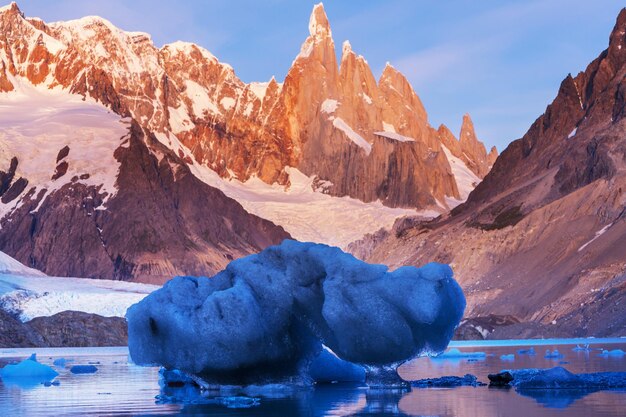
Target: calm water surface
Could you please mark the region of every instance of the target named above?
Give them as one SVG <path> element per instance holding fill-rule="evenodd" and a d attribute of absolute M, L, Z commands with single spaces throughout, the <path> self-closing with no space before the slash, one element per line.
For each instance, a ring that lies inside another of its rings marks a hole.
<path fill-rule="evenodd" d="M 22 359 L 37 351 L 39 361 L 51 365 L 54 359 L 61 357 L 75 360 L 59 370 L 59 385 L 47 387 L 37 383 L 0 381 L 0 416 L 150 416 L 154 415 L 299 417 L 344 416 L 487 416 L 525 417 L 536 416 L 571 416 L 575 417 L 600 416 L 626 416 L 626 391 L 585 392 L 581 391 L 537 391 L 521 394 L 514 390 L 466 387 L 446 389 L 414 389 L 410 392 L 376 391 L 358 386 L 330 385 L 299 391 L 282 398 L 260 398 L 259 405 L 249 408 L 230 408 L 216 404 L 160 404 L 154 398 L 161 393 L 158 383 L 158 369 L 139 367 L 129 363 L 126 348 L 100 349 L 0 349 L 0 366 Z M 488 356 L 482 360 L 419 358 L 402 366 L 399 373 L 406 379 L 417 379 L 471 373 L 487 383 L 487 374 L 505 369 L 526 368 L 547 368 L 560 365 L 573 372 L 626 371 L 626 357 L 598 357 L 600 351 L 582 352 L 572 351 L 572 341 L 550 341 L 489 342 L 480 346 L 466 342 L 453 343 L 462 350 L 486 352 Z M 626 349 L 625 340 L 593 339 L 591 348 Z M 70 374 L 70 365 L 94 363 L 99 369 L 96 374 L 78 375 Z M 557 348 L 566 356 L 558 360 L 544 358 L 545 350 Z M 534 345 L 536 356 L 520 355 L 517 351 Z M 499 355 L 515 353 L 514 361 L 503 361 Z"/>

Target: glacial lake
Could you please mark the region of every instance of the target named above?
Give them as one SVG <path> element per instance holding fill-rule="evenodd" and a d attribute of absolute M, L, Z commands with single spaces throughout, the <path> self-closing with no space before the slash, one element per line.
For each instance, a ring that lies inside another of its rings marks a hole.
<path fill-rule="evenodd" d="M 258 404 L 249 408 L 231 408 L 218 403 L 175 404 L 159 402 L 154 398 L 161 394 L 158 382 L 158 368 L 145 368 L 130 364 L 126 348 L 11 349 L 0 347 L 0 366 L 21 360 L 36 352 L 39 362 L 51 365 L 54 360 L 61 357 L 74 360 L 59 370 L 58 385 L 46 386 L 41 384 L 0 380 L 0 416 L 151 416 L 164 415 L 209 416 L 317 417 L 326 416 L 503 416 L 510 417 L 555 416 L 581 417 L 594 416 L 626 416 L 626 390 L 593 392 L 557 390 L 519 393 L 512 389 L 498 389 L 485 387 L 431 388 L 413 388 L 411 392 L 370 390 L 358 385 L 331 384 L 294 392 L 289 395 L 268 395 L 275 398 L 260 397 Z M 403 378 L 412 380 L 470 373 L 476 375 L 480 381 L 488 382 L 487 375 L 504 369 L 564 367 L 574 373 L 612 371 L 626 372 L 626 357 L 602 357 L 600 349 L 626 349 L 626 339 L 538 340 L 487 342 L 454 342 L 450 345 L 466 352 L 485 352 L 487 357 L 475 360 L 465 358 L 451 359 L 419 358 L 403 365 L 399 370 Z M 99 370 L 94 374 L 73 375 L 68 368 L 76 364 L 94 364 Z M 556 349 L 565 355 L 559 359 L 544 358 L 546 349 Z M 591 351 L 572 351 L 573 346 L 590 342 Z M 518 354 L 518 350 L 533 346 L 537 355 Z M 502 360 L 501 355 L 515 353 L 515 360 Z"/>

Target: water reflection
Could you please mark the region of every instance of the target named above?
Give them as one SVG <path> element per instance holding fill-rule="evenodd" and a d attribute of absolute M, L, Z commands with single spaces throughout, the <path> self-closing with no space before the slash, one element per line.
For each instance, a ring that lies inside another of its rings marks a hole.
<path fill-rule="evenodd" d="M 76 363 L 86 364 L 92 361 L 100 361 L 98 373 L 89 375 L 73 375 L 67 366 L 56 367 L 53 363 L 58 356 L 41 356 L 41 362 L 54 367 L 60 374 L 57 380 L 62 385 L 48 387 L 39 383 L 30 387 L 0 380 L 0 415 L 21 416 L 101 416 L 182 415 L 186 416 L 271 417 L 416 416 L 453 416 L 552 417 L 623 416 L 626 408 L 626 393 L 612 391 L 594 392 L 590 391 L 538 390 L 518 391 L 473 387 L 414 389 L 410 392 L 370 390 L 360 385 L 338 384 L 323 385 L 288 392 L 250 393 L 244 395 L 261 399 L 257 405 L 248 404 L 249 408 L 229 408 L 247 404 L 220 400 L 215 397 L 200 395 L 199 391 L 181 393 L 176 401 L 175 391 L 159 389 L 158 368 L 143 368 L 127 363 L 126 356 L 102 356 L 76 357 Z M 554 362 L 537 355 L 517 354 L 514 362 L 504 362 L 499 358 L 503 354 L 517 353 L 519 346 L 499 347 L 483 347 L 478 348 L 486 352 L 485 360 L 438 360 L 420 359 L 401 368 L 401 375 L 407 379 L 433 378 L 448 375 L 474 374 L 482 381 L 487 381 L 486 375 L 507 368 L 545 368 L 554 366 Z M 598 352 L 572 351 L 573 346 L 560 346 L 570 364 L 565 366 L 573 372 L 626 371 L 626 358 L 599 358 Z M 172 397 L 175 401 L 160 401 L 154 398 L 163 395 Z M 29 355 L 25 353 L 10 360 L 20 360 Z M 64 351 L 57 354 L 70 358 L 69 353 Z M 626 350 L 626 343 L 615 346 Z"/>
<path fill-rule="evenodd" d="M 400 410 L 399 404 L 401 399 L 408 394 L 408 390 L 372 390 L 362 386 L 347 384 L 332 384 L 309 389 L 302 389 L 282 398 L 262 398 L 257 406 L 245 410 L 239 409 L 228 409 L 213 402 L 214 398 L 205 398 L 203 404 L 186 404 L 180 411 L 180 415 L 244 416 L 317 416 L 321 417 L 376 416 L 409 416 Z M 172 395 L 172 389 L 166 390 L 167 395 Z M 184 395 L 181 390 L 180 395 Z"/>

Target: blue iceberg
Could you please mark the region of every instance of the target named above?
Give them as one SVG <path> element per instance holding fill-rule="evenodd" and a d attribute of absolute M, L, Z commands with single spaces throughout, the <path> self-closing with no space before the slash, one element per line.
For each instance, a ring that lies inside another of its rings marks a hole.
<path fill-rule="evenodd" d="M 24 388 L 27 388 L 51 381 L 59 374 L 49 366 L 38 362 L 34 353 L 27 359 L 15 364 L 9 364 L 0 370 L 0 376 L 4 382 L 17 385 Z"/>
<path fill-rule="evenodd" d="M 177 369 L 216 384 L 310 383 L 309 364 L 322 351 L 322 343 L 330 348 L 339 358 L 369 367 L 395 366 L 418 355 L 439 353 L 446 348 L 465 309 L 465 298 L 448 265 L 430 263 L 421 268 L 403 267 L 391 272 L 383 265 L 367 264 L 336 248 L 323 245 L 286 240 L 281 245 L 270 247 L 258 254 L 235 260 L 213 278 L 177 277 L 127 310 L 131 359 L 139 365 L 161 365 L 170 369 Z"/>

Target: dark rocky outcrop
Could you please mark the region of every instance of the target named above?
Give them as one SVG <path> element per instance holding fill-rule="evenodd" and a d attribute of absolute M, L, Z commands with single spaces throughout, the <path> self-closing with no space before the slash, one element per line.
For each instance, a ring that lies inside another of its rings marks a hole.
<path fill-rule="evenodd" d="M 10 348 L 21 347 L 36 347 L 47 346 L 47 345 L 42 336 L 36 331 L 29 326 L 23 323 L 8 313 L 1 309 L 0 310 L 0 347 Z"/>
<path fill-rule="evenodd" d="M 119 317 L 105 317 L 98 315 L 75 311 L 64 311 L 48 317 L 36 317 L 25 324 L 43 339 L 44 346 L 55 347 L 85 347 L 108 346 L 126 346 L 128 337 L 126 319 Z"/>
<path fill-rule="evenodd" d="M 105 317 L 94 314 L 74 311 L 64 311 L 49 317 L 37 317 L 24 324 L 0 308 L 0 347 L 5 348 L 38 347 L 85 347 L 108 346 L 127 346 L 127 326 L 124 318 L 116 317 Z"/>

